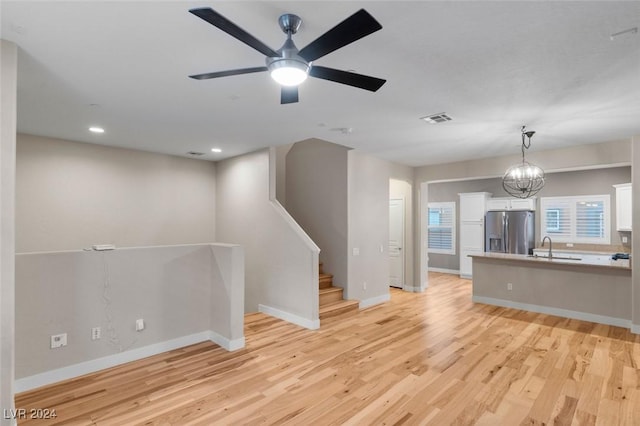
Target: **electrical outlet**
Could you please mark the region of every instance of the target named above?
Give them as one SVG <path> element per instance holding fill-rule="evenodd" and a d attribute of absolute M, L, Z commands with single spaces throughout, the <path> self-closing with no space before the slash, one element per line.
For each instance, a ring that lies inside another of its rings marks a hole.
<path fill-rule="evenodd" d="M 67 345 L 67 334 L 65 333 L 61 333 L 63 334 L 51 335 L 50 340 L 50 345 L 51 349 L 53 349 L 63 347 Z"/>
<path fill-rule="evenodd" d="M 512 291 L 513 287 L 512 283 L 507 283 L 507 289 L 508 291 Z"/>
<path fill-rule="evenodd" d="M 137 319 L 136 322 L 135 327 L 136 331 L 140 332 L 140 331 L 144 330 L 145 326 L 144 320 L 142 319 Z"/>
<path fill-rule="evenodd" d="M 97 340 L 101 338 L 101 328 L 99 327 L 93 327 L 91 336 L 92 340 Z"/>
<path fill-rule="evenodd" d="M 628 237 L 626 236 L 622 236 L 621 241 L 622 239 L 622 243 L 628 243 Z"/>
<path fill-rule="evenodd" d="M 367 288 L 367 283 L 365 282 L 363 282 L 363 290 L 366 290 Z"/>

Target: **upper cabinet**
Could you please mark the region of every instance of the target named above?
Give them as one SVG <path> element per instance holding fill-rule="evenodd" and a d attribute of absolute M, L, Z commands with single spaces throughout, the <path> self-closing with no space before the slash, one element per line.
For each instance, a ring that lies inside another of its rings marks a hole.
<path fill-rule="evenodd" d="M 632 183 L 626 183 L 624 184 L 614 185 L 616 192 L 616 229 L 619 231 L 632 231 Z"/>
<path fill-rule="evenodd" d="M 536 197 L 526 199 L 510 198 L 492 198 L 488 200 L 487 205 L 487 210 L 529 210 L 536 211 Z"/>
<path fill-rule="evenodd" d="M 460 221 L 463 222 L 484 221 L 484 217 L 487 209 L 487 202 L 491 194 L 484 192 L 478 192 L 474 193 L 463 193 L 459 194 L 460 198 Z"/>

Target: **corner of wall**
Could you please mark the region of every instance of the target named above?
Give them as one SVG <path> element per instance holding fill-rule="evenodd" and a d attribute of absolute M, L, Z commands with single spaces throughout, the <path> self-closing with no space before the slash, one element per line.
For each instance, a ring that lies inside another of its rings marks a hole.
<path fill-rule="evenodd" d="M 0 91 L 1 95 L 0 118 L 0 231 L 1 238 L 0 243 L 0 407 L 6 410 L 14 409 L 15 345 L 15 203 L 15 181 L 17 94 L 17 70 L 18 52 L 16 44 L 0 39 Z"/>

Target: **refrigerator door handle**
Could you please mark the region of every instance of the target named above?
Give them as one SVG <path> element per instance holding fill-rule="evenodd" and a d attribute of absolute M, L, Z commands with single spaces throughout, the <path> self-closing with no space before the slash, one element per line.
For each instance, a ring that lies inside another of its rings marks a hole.
<path fill-rule="evenodd" d="M 503 213 L 503 234 L 504 248 L 504 252 L 509 253 L 509 243 L 508 226 L 509 218 L 508 220 L 508 215 L 505 213 Z"/>

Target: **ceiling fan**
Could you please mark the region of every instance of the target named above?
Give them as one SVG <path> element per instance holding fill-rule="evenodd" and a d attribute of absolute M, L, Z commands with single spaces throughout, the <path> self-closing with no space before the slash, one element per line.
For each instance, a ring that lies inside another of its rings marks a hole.
<path fill-rule="evenodd" d="M 309 76 L 339 83 L 375 92 L 384 84 L 386 80 L 342 70 L 314 65 L 313 61 L 383 28 L 369 13 L 362 9 L 349 17 L 300 50 L 296 47 L 291 36 L 296 33 L 302 22 L 301 18 L 292 14 L 285 14 L 279 17 L 279 25 L 288 37 L 281 48 L 275 51 L 259 40 L 211 8 L 196 8 L 188 11 L 265 55 L 266 66 L 230 70 L 192 75 L 188 77 L 199 80 L 266 71 L 270 71 L 272 78 L 281 85 L 281 104 L 298 103 L 298 85 Z"/>

